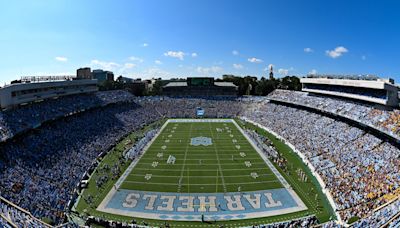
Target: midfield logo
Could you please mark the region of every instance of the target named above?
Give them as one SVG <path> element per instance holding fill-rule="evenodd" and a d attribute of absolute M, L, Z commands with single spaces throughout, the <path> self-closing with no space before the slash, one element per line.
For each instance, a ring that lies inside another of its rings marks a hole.
<path fill-rule="evenodd" d="M 212 145 L 212 139 L 207 137 L 200 136 L 200 137 L 191 138 L 191 142 L 190 145 L 197 146 L 201 145 L 206 146 Z"/>

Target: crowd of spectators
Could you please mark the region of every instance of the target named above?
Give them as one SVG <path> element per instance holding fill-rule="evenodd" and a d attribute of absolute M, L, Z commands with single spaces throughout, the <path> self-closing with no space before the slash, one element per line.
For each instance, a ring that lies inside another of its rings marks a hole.
<path fill-rule="evenodd" d="M 389 228 L 399 228 L 400 226 L 400 216 L 399 216 L 391 222 L 388 227 Z"/>
<path fill-rule="evenodd" d="M 10 137 L 23 129 L 32 128 L 35 124 L 54 119 L 32 131 L 11 138 L 0 145 L 0 195 L 30 212 L 38 218 L 49 218 L 58 224 L 63 221 L 68 201 L 80 179 L 99 154 L 106 152 L 127 134 L 162 118 L 196 118 L 196 110 L 199 106 L 205 110 L 205 117 L 217 117 L 221 118 L 242 117 L 252 120 L 274 131 L 293 145 L 311 162 L 333 196 L 341 216 L 345 220 L 355 216 L 362 218 L 370 215 L 372 210 L 386 202 L 382 196 L 400 187 L 400 152 L 398 148 L 360 129 L 343 122 L 311 112 L 269 102 L 265 98 L 249 97 L 230 99 L 152 97 L 134 97 L 122 91 L 99 92 L 94 95 L 82 95 L 82 99 L 66 97 L 16 109 L 1 112 L 0 125 L 4 129 L 14 129 L 4 135 Z M 275 159 L 281 159 L 265 138 L 261 138 L 253 132 L 248 132 L 256 141 L 267 155 Z M 338 113 L 354 113 L 356 103 L 351 108 L 335 107 Z M 370 114 L 359 109 L 358 121 L 364 121 Z M 319 106 L 335 108 L 328 98 L 325 106 L 322 99 Z M 156 132 L 150 132 L 146 139 L 151 139 Z M 144 147 L 144 142 L 134 148 Z M 278 96 L 279 91 L 270 96 Z M 300 100 L 301 96 L 293 96 Z M 78 101 L 64 101 L 69 99 Z M 375 114 L 377 119 L 382 118 Z"/>
<path fill-rule="evenodd" d="M 303 110 L 263 101 L 247 111 L 242 115 L 272 130 L 287 140 L 309 160 L 323 180 L 333 196 L 343 219 L 347 220 L 354 216 L 363 217 L 369 212 L 383 203 L 382 196 L 400 187 L 400 150 L 394 146 L 364 131 L 339 121 Z"/>
<path fill-rule="evenodd" d="M 261 225 L 257 225 L 249 226 L 249 228 L 290 228 L 294 227 L 301 228 L 307 228 L 317 224 L 318 221 L 317 220 L 315 216 L 308 216 L 310 217 L 298 218 L 300 219 L 295 219 L 288 221 L 278 222 L 270 224 Z"/>
<path fill-rule="evenodd" d="M 207 110 L 206 117 L 235 117 L 240 111 L 241 103 L 250 103 L 246 101 L 239 103 L 234 100 L 206 99 L 180 99 L 156 97 L 154 98 L 136 98 L 130 102 L 116 103 L 92 109 L 62 118 L 44 125 L 31 132 L 13 138 L 2 143 L 1 147 L 0 170 L 0 195 L 31 212 L 35 216 L 39 218 L 49 218 L 56 223 L 62 222 L 67 205 L 74 189 L 85 172 L 99 154 L 103 153 L 118 142 L 123 136 L 150 123 L 166 117 L 196 117 L 195 107 L 201 106 Z M 113 100 L 125 99 L 125 92 L 114 91 L 117 97 Z M 123 98 L 118 97 L 120 94 Z"/>
<path fill-rule="evenodd" d="M 381 227 L 390 221 L 392 218 L 400 213 L 400 199 L 398 199 L 393 202 L 379 210 L 364 218 L 354 224 L 353 227 L 357 228 L 368 227 L 366 226 L 373 227 Z M 396 222 L 395 220 L 394 223 Z"/>
<path fill-rule="evenodd" d="M 126 152 L 125 157 L 133 160 L 137 156 L 142 152 L 144 148 L 154 137 L 157 133 L 159 129 L 152 129 L 145 133 L 143 137 L 130 149 Z"/>
<path fill-rule="evenodd" d="M 193 118 L 197 117 L 196 112 L 196 108 L 200 107 L 204 109 L 206 117 L 221 118 L 226 118 L 235 117 L 239 115 L 253 100 L 250 98 L 246 99 L 244 98 L 239 100 L 231 98 L 229 99 L 214 98 L 210 99 L 204 98 L 182 98 L 160 97 L 136 97 L 136 102 L 144 106 L 153 106 L 162 116 L 170 118 Z"/>
<path fill-rule="evenodd" d="M 272 161 L 284 170 L 286 170 L 287 162 L 287 160 L 276 151 L 272 143 L 268 138 L 257 133 L 256 131 L 247 129 L 245 132 L 253 141 L 256 145 L 268 158 L 268 159 Z"/>
<path fill-rule="evenodd" d="M 3 166 L 0 175 L 0 195 L 20 206 L 28 210 L 34 215 L 40 218 L 46 217 L 57 223 L 61 222 L 64 217 L 64 212 L 73 190 L 86 170 L 99 154 L 106 151 L 124 135 L 145 125 L 161 118 L 159 114 L 153 111 L 151 107 L 142 107 L 134 103 L 109 105 L 103 108 L 90 110 L 83 113 L 58 120 L 54 123 L 45 125 L 29 134 L 18 137 L 4 143 L 1 147 L 1 152 Z"/>
<path fill-rule="evenodd" d="M 299 105 L 305 106 L 320 110 L 345 117 L 375 128 L 399 140 L 400 140 L 400 109 L 392 109 L 388 110 L 381 106 L 363 103 L 337 98 L 322 96 L 311 95 L 311 94 L 305 92 L 282 90 L 276 90 L 267 96 L 269 99 L 292 103 Z"/>
<path fill-rule="evenodd" d="M 50 227 L 50 226 L 42 222 L 34 217 L 28 212 L 21 208 L 15 205 L 0 197 L 0 227 L 4 226 L 5 227 L 15 227 L 15 226 L 19 228 L 27 227 L 44 228 Z"/>
<path fill-rule="evenodd" d="M 94 107 L 105 106 L 112 103 L 123 102 L 128 101 L 133 99 L 133 95 L 125 91 L 119 90 L 113 91 L 101 91 L 93 93 L 73 95 L 71 96 L 60 97 L 56 99 L 49 99 L 29 105 L 27 105 L 17 108 L 6 110 L 0 112 L 0 142 L 13 137 L 14 135 L 32 128 L 38 127 L 44 122 L 79 112 L 87 110 Z"/>

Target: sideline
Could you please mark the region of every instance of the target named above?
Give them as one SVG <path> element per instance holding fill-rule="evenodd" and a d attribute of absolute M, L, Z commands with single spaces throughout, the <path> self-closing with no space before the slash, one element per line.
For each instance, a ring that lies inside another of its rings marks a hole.
<path fill-rule="evenodd" d="M 337 207 L 330 192 L 326 187 L 326 185 L 319 174 L 317 173 L 315 168 L 308 159 L 289 142 L 278 134 L 270 129 L 256 122 L 245 117 L 243 117 L 239 118 L 269 132 L 277 138 L 282 141 L 287 145 L 302 159 L 303 163 L 307 165 L 307 166 L 310 170 L 312 174 L 316 179 L 320 185 L 322 189 L 322 191 L 325 195 L 327 197 L 328 201 L 333 209 L 336 216 L 338 220 L 339 224 L 345 224 L 341 218 L 340 215 L 337 210 Z"/>

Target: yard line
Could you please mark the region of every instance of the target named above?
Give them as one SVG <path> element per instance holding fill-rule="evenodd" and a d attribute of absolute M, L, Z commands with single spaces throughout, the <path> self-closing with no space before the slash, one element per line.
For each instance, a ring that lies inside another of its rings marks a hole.
<path fill-rule="evenodd" d="M 211 176 L 205 176 L 203 175 L 199 176 L 193 175 L 189 175 L 190 178 L 215 178 L 215 175 Z M 152 177 L 156 177 L 171 178 L 176 178 L 181 176 L 162 175 L 152 175 Z M 244 175 L 225 175 L 225 177 L 250 177 L 250 175 L 248 174 Z M 134 176 L 143 177 L 143 174 L 131 174 L 128 176 Z M 261 174 L 258 176 L 271 176 L 274 174 L 272 173 L 268 174 Z M 184 178 L 186 178 L 189 176 L 185 175 Z M 215 171 L 214 169 L 213 171 Z"/>
<path fill-rule="evenodd" d="M 249 182 L 245 182 L 229 183 L 225 184 L 226 185 L 234 185 L 241 184 L 239 185 L 256 184 L 275 183 L 276 183 L 280 182 L 278 181 L 280 180 L 272 180 L 270 181 Z M 140 184 L 157 185 L 177 185 L 174 183 L 168 183 L 162 182 L 164 183 L 158 182 L 149 182 L 137 181 L 133 181 L 125 180 L 125 182 L 129 183 Z M 215 183 L 211 184 L 197 183 L 199 184 L 191 184 L 189 185 L 200 186 L 215 186 Z M 185 185 L 184 183 L 183 185 Z"/>
<path fill-rule="evenodd" d="M 190 171 L 192 172 L 199 171 L 215 171 L 215 169 L 191 169 Z M 161 169 L 153 168 L 150 170 L 155 171 L 173 171 L 175 170 L 167 169 Z M 239 169 L 223 169 L 226 171 L 235 171 L 244 170 L 241 168 Z M 265 170 L 263 169 L 270 171 L 270 169 L 268 168 L 256 168 L 252 170 L 254 170 L 260 171 L 261 170 Z M 135 168 L 135 170 L 144 170 L 148 171 L 150 169 L 146 168 Z"/>
<path fill-rule="evenodd" d="M 225 163 L 225 161 L 222 165 L 236 165 L 245 164 L 242 162 L 235 162 Z M 204 166 L 211 165 L 220 165 L 222 164 L 220 163 L 203 163 L 200 165 Z M 184 161 L 184 165 L 187 166 L 199 166 L 200 164 L 189 164 L 185 162 Z M 251 162 L 252 165 L 256 165 L 263 164 L 264 166 L 265 162 Z M 148 163 L 143 162 L 139 164 L 150 165 L 152 164 L 152 162 Z M 166 164 L 159 164 L 159 166 L 168 165 Z M 219 162 L 218 157 L 217 160 Z M 230 160 L 231 162 L 231 159 L 227 159 Z M 243 158 L 242 158 L 240 159 L 245 159 Z M 196 160 L 198 160 L 197 158 Z M 223 160 L 222 158 L 221 160 Z"/>
<path fill-rule="evenodd" d="M 168 152 L 174 152 L 174 154 L 181 155 L 182 155 L 185 153 L 183 152 L 185 148 L 184 147 L 180 149 L 172 149 L 168 148 Z M 235 147 L 230 148 L 232 149 L 226 150 L 218 150 L 221 151 L 229 151 L 232 153 L 221 153 L 218 155 L 227 155 L 236 154 L 237 150 L 237 148 Z M 194 154 L 197 155 L 210 155 L 215 154 L 208 151 L 196 150 L 191 150 L 193 151 L 202 152 L 202 154 Z M 242 149 L 241 147 L 240 152 L 250 153 L 248 149 Z M 157 151 L 152 150 L 149 154 L 157 153 Z M 236 152 L 233 151 L 236 150 Z"/>
<path fill-rule="evenodd" d="M 253 158 L 249 157 L 245 156 L 247 157 L 238 157 L 242 160 L 246 160 L 260 158 L 258 157 Z M 193 159 L 186 159 L 186 161 L 198 161 L 199 159 L 200 158 L 197 158 Z M 154 161 L 154 158 L 144 158 L 141 160 L 147 160 Z M 216 159 L 200 159 L 203 161 L 213 161 Z M 231 157 L 230 159 L 220 159 L 220 161 L 232 161 Z M 225 163 L 223 164 L 227 164 L 229 163 Z M 257 163 L 253 163 L 251 164 L 255 164 Z M 179 158 L 176 156 L 175 156 L 175 157 Z M 229 155 L 231 155 L 230 153 Z M 209 157 L 208 155 L 207 157 Z"/>
<path fill-rule="evenodd" d="M 187 154 L 189 147 L 190 143 L 188 141 L 187 143 L 184 156 L 183 163 L 180 176 L 178 188 L 178 192 L 182 191 L 181 190 L 181 185 L 184 171 L 185 167 L 186 160 Z M 191 123 L 190 125 L 189 140 L 191 136 L 191 132 L 193 127 L 193 123 Z"/>
<path fill-rule="evenodd" d="M 218 163 L 220 175 L 224 192 L 227 192 L 227 188 L 226 187 L 224 178 L 221 165 L 220 162 L 218 153 L 215 143 L 213 143 L 213 147 L 215 151 Z M 211 133 L 212 138 L 215 139 L 213 133 L 213 131 L 211 127 L 211 123 L 209 121 L 209 129 Z"/>

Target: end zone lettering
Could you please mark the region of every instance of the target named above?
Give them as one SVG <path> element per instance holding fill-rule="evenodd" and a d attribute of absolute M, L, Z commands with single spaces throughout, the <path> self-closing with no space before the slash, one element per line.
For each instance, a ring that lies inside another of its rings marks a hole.
<path fill-rule="evenodd" d="M 282 202 L 273 198 L 273 194 L 271 192 L 243 194 L 231 194 L 229 195 L 217 194 L 219 197 L 212 195 L 196 195 L 192 196 L 186 195 L 178 195 L 161 193 L 161 195 L 148 193 L 140 193 L 134 192 L 127 194 L 123 203 L 122 202 L 122 207 L 127 208 L 144 207 L 137 209 L 146 211 L 147 210 L 164 212 L 168 211 L 187 212 L 215 212 L 223 210 L 226 211 L 235 211 L 235 212 L 247 210 L 249 205 L 253 209 L 262 209 L 278 207 L 282 206 Z M 138 202 L 142 202 L 139 205 Z"/>

